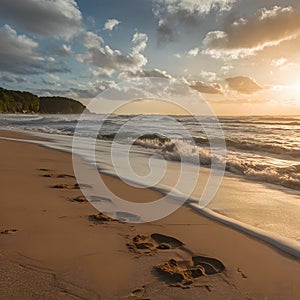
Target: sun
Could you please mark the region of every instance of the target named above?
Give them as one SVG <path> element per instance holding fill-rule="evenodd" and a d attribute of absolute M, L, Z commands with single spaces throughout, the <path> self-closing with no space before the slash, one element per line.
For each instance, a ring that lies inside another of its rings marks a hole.
<path fill-rule="evenodd" d="M 293 91 L 294 92 L 299 92 L 300 94 L 300 80 L 299 82 L 295 82 L 289 85 L 289 86 Z"/>
<path fill-rule="evenodd" d="M 297 81 L 292 83 L 287 86 L 286 95 L 290 98 L 298 102 L 296 103 L 299 103 L 300 99 L 300 81 Z"/>

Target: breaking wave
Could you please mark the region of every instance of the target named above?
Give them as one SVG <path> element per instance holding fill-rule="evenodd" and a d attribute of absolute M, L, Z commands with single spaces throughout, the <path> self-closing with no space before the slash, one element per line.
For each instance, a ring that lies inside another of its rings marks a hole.
<path fill-rule="evenodd" d="M 226 159 L 226 171 L 242 176 L 248 179 L 282 186 L 298 190 L 300 190 L 300 164 L 294 164 L 292 163 L 286 166 L 280 166 L 276 165 L 276 161 L 272 162 L 268 161 L 264 164 L 259 158 L 245 161 L 245 159 L 236 156 L 235 152 L 228 151 Z M 196 161 L 200 161 L 200 165 L 210 167 L 212 158 L 209 146 L 192 145 L 189 141 L 171 139 L 155 134 L 150 135 L 145 135 L 134 141 L 134 145 L 149 149 L 154 150 L 161 155 L 167 160 L 172 161 L 183 161 L 193 163 Z M 213 157 L 217 162 L 224 163 L 224 159 L 221 155 Z M 178 151 L 178 144 L 180 146 L 181 152 Z M 253 149 L 258 149 L 253 146 Z"/>

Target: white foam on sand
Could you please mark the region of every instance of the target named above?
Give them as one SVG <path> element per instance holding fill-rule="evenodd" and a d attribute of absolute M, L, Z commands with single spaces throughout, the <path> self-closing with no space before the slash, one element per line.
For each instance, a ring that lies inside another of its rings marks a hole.
<path fill-rule="evenodd" d="M 203 215 L 236 229 L 247 234 L 262 240 L 275 247 L 297 258 L 300 258 L 300 245 L 297 241 L 286 238 L 271 232 L 266 231 L 230 218 L 226 216 L 217 213 L 211 210 L 206 208 L 202 209 L 198 205 L 194 203 L 190 203 L 191 207 Z"/>

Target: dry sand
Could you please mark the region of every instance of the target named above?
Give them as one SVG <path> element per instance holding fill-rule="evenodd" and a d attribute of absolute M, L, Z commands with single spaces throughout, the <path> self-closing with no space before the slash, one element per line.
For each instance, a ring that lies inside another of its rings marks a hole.
<path fill-rule="evenodd" d="M 0 299 L 300 299 L 300 262 L 264 243 L 200 215 L 185 205 L 165 219 L 147 224 L 128 224 L 109 219 L 104 215 L 100 215 L 90 203 L 86 201 L 77 187 L 72 168 L 71 155 L 24 142 L 0 140 L 1 153 L 0 158 L 1 167 L 0 178 L 1 186 L 0 211 Z M 103 175 L 103 177 L 112 190 L 124 196 L 129 200 L 143 202 L 157 199 L 162 195 L 154 190 L 133 188 L 115 178 Z M 13 138 L 25 138 L 17 134 L 13 134 Z M 0 135 L 12 136 L 2 131 Z"/>

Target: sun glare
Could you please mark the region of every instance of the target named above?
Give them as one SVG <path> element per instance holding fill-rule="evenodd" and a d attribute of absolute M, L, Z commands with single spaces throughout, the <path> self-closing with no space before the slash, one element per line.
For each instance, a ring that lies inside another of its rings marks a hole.
<path fill-rule="evenodd" d="M 299 82 L 295 82 L 290 85 L 290 87 L 293 91 L 298 92 L 300 93 L 300 80 Z"/>
<path fill-rule="evenodd" d="M 296 82 L 294 82 L 288 85 L 287 88 L 287 95 L 297 102 L 298 104 L 300 100 L 300 81 Z"/>

